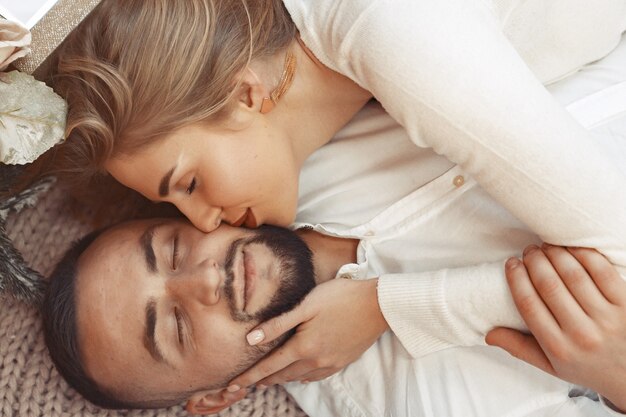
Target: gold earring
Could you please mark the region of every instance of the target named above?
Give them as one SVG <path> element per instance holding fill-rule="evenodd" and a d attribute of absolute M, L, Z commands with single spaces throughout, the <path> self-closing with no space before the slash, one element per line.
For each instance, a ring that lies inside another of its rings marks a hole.
<path fill-rule="evenodd" d="M 296 67 L 296 57 L 291 52 L 287 52 L 285 59 L 284 68 L 278 86 L 271 92 L 270 97 L 263 98 L 263 99 L 260 111 L 263 115 L 273 110 L 277 103 L 292 84 Z"/>

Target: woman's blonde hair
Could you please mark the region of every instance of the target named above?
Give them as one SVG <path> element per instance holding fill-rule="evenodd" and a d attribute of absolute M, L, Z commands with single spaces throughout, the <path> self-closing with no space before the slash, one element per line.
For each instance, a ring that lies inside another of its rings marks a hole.
<path fill-rule="evenodd" d="M 273 55 L 286 48 L 295 39 L 296 29 L 281 0 L 105 0 L 70 34 L 57 53 L 51 81 L 56 91 L 68 101 L 67 141 L 54 149 L 52 168 L 68 174 L 73 181 L 84 184 L 103 170 L 105 160 L 121 153 L 129 153 L 187 124 L 216 120 L 228 113 L 228 104 L 237 87 L 237 75 L 254 59 Z"/>

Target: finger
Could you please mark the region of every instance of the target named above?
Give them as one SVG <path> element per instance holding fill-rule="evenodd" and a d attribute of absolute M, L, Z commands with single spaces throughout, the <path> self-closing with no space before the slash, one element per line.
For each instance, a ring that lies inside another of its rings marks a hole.
<path fill-rule="evenodd" d="M 524 253 L 524 264 L 530 277 L 532 284 L 543 301 L 559 324 L 561 328 L 568 330 L 575 329 L 590 319 L 568 290 L 552 264 L 543 251 L 535 246 L 530 246 Z"/>
<path fill-rule="evenodd" d="M 595 250 L 584 248 L 568 248 L 569 252 L 583 265 L 604 297 L 611 303 L 619 305 L 626 305 L 626 283 L 614 266 L 601 254 Z"/>
<path fill-rule="evenodd" d="M 273 341 L 288 331 L 292 329 L 301 323 L 308 320 L 310 317 L 306 314 L 307 310 L 304 301 L 295 308 L 289 311 L 267 321 L 258 326 L 245 337 L 250 345 L 266 344 Z"/>
<path fill-rule="evenodd" d="M 508 283 L 516 306 L 530 331 L 537 337 L 545 337 L 554 334 L 562 334 L 560 327 L 551 313 L 537 293 L 531 281 L 525 266 L 517 258 L 512 258 L 507 261 L 505 268 Z"/>
<path fill-rule="evenodd" d="M 226 400 L 230 402 L 237 402 L 243 399 L 247 394 L 248 392 L 246 388 L 233 392 L 226 391 L 223 395 Z"/>
<path fill-rule="evenodd" d="M 267 356 L 259 361 L 253 366 L 235 378 L 228 386 L 229 391 L 236 391 L 240 387 L 246 387 L 255 384 L 259 381 L 286 368 L 296 361 L 294 354 L 295 350 L 290 348 L 291 344 L 291 340 L 284 345 L 274 350 Z"/>
<path fill-rule="evenodd" d="M 589 316 L 593 317 L 602 316 L 606 313 L 606 308 L 609 304 L 583 265 L 578 261 L 576 257 L 566 249 L 562 247 L 543 244 L 542 249 L 569 292 L 573 296 L 575 300 Z"/>
<path fill-rule="evenodd" d="M 550 374 L 555 375 L 555 371 L 543 350 L 537 341 L 532 335 L 528 335 L 513 329 L 503 328 L 496 328 L 488 333 L 486 339 L 487 344 L 499 347 L 505 350 L 513 356 L 538 368 Z"/>
<path fill-rule="evenodd" d="M 318 369 L 313 368 L 308 361 L 301 360 L 295 362 L 278 372 L 259 381 L 258 384 L 268 386 L 276 384 L 283 384 L 289 382 L 298 381 L 302 380 L 305 375 Z"/>

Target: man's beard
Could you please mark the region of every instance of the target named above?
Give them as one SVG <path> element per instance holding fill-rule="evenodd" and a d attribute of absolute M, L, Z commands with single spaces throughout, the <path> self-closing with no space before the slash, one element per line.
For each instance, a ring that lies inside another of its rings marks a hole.
<path fill-rule="evenodd" d="M 225 262 L 226 277 L 224 288 L 224 292 L 229 304 L 232 317 L 237 321 L 248 323 L 252 322 L 261 323 L 287 312 L 296 307 L 315 286 L 314 270 L 311 250 L 297 234 L 290 230 L 274 226 L 264 225 L 255 231 L 255 235 L 249 238 L 236 240 L 230 245 Z M 278 289 L 266 306 L 253 314 L 237 310 L 234 300 L 233 280 L 234 282 L 233 265 L 235 255 L 238 249 L 248 244 L 261 244 L 268 248 L 278 261 L 279 265 L 280 281 Z"/>
<path fill-rule="evenodd" d="M 313 255 L 310 249 L 299 236 L 290 230 L 273 226 L 264 225 L 255 230 L 255 235 L 249 238 L 240 239 L 231 243 L 226 256 L 225 265 L 226 278 L 224 285 L 224 294 L 228 302 L 233 320 L 250 324 L 250 330 L 258 324 L 289 311 L 296 307 L 315 286 L 313 260 Z M 235 305 L 233 283 L 234 279 L 233 264 L 238 249 L 248 244 L 261 244 L 267 247 L 279 262 L 280 283 L 278 289 L 266 306 L 254 314 L 238 311 Z M 247 346 L 247 350 L 239 355 L 239 362 L 222 382 L 205 388 L 210 389 L 222 387 L 244 371 L 248 369 L 264 356 L 283 343 L 296 332 L 294 328 L 271 342 L 253 346 Z"/>

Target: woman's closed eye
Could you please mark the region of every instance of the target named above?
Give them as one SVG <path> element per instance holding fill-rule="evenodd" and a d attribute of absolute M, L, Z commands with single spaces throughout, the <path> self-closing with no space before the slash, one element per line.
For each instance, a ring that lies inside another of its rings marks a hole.
<path fill-rule="evenodd" d="M 191 181 L 189 185 L 186 190 L 186 193 L 190 195 L 193 193 L 196 187 L 196 179 L 194 176 Z"/>

